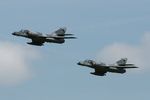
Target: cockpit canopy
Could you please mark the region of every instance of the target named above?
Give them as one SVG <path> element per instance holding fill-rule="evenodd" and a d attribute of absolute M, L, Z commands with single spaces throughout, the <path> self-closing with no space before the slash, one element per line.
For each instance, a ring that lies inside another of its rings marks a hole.
<path fill-rule="evenodd" d="M 83 62 L 91 64 L 96 64 L 96 62 L 92 60 L 86 60 Z"/>
<path fill-rule="evenodd" d="M 40 32 L 38 32 L 36 33 L 40 36 L 44 35 Z"/>
<path fill-rule="evenodd" d="M 99 62 L 99 63 L 92 60 L 85 60 L 84 63 L 93 64 L 91 65 L 95 65 L 98 64 L 96 65 L 106 66 L 106 64 L 102 62 Z"/>
<path fill-rule="evenodd" d="M 18 32 L 25 33 L 29 33 L 31 31 L 27 30 L 21 30 Z"/>

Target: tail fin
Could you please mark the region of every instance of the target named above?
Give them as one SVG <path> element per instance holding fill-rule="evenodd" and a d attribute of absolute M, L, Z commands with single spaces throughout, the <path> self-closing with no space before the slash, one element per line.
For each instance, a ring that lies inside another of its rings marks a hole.
<path fill-rule="evenodd" d="M 58 36 L 65 36 L 65 34 L 67 29 L 68 28 L 65 27 L 61 28 L 55 31 L 54 34 L 56 34 Z"/>
<path fill-rule="evenodd" d="M 127 62 L 127 58 L 120 58 L 122 59 L 116 62 L 117 64 L 117 65 L 121 66 L 125 66 Z"/>
<path fill-rule="evenodd" d="M 67 29 L 66 27 L 61 27 L 63 28 L 60 28 L 52 33 L 51 34 L 47 34 L 48 37 L 50 37 L 58 39 L 75 39 L 77 38 L 72 36 L 75 34 L 65 34 Z M 66 36 L 66 37 L 65 38 L 65 36 Z"/>

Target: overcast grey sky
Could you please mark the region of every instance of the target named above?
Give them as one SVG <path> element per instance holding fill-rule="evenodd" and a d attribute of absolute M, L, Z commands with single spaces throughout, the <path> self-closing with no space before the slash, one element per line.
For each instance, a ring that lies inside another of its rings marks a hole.
<path fill-rule="evenodd" d="M 0 34 L 0 64 L 1 62 L 0 71 L 0 100 L 48 100 L 52 99 L 55 100 L 97 100 L 101 99 L 108 100 L 142 100 L 146 100 L 150 98 L 149 94 L 150 92 L 149 68 L 150 56 L 149 52 L 150 48 L 150 1 L 148 0 L 81 0 L 17 0 L 0 0 L 0 27 L 1 25 Z M 76 40 L 67 40 L 63 45 L 53 44 L 46 44 L 42 47 L 31 46 L 25 43 L 31 40 L 12 36 L 11 33 L 23 29 L 28 29 L 35 31 L 46 33 L 54 32 L 57 28 L 67 26 L 67 33 L 72 33 L 79 38 Z M 94 70 L 86 68 L 76 65 L 78 61 L 86 59 L 94 59 L 98 61 L 104 61 L 107 63 L 113 63 L 121 57 L 129 57 L 129 62 L 134 63 L 141 68 L 127 71 L 125 74 L 115 74 L 109 73 L 104 77 L 99 77 L 88 74 Z"/>

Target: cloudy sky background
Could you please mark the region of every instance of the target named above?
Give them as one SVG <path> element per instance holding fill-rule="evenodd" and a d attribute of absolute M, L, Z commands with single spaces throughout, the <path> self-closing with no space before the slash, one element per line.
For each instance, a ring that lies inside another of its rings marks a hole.
<path fill-rule="evenodd" d="M 95 100 L 103 99 L 108 100 L 125 100 L 129 99 L 141 100 L 141 99 L 145 100 L 149 99 L 150 88 L 149 84 L 150 70 L 149 64 L 150 54 L 149 55 L 150 47 L 150 13 L 149 8 L 150 1 L 146 0 L 106 0 L 88 0 L 90 1 L 82 0 L 18 0 L 0 0 L 0 13 L 1 11 L 0 24 L 1 28 L 0 31 L 0 64 L 1 62 L 0 71 L 0 99 L 5 100 L 47 100 L 51 99 L 56 100 L 69 100 L 67 99 L 79 100 L 83 99 L 88 100 L 94 99 Z M 42 47 L 30 46 L 25 43 L 31 40 L 12 36 L 11 33 L 23 29 L 29 29 L 33 31 L 37 31 L 46 33 L 50 33 L 63 26 L 68 28 L 67 33 L 73 33 L 79 38 L 76 40 L 67 40 L 66 43 L 61 45 L 57 44 L 46 44 Z M 94 70 L 76 65 L 78 61 L 86 59 L 94 59 L 98 61 L 103 61 L 107 63 L 113 63 L 122 57 L 126 57 L 129 59 L 129 63 L 134 63 L 140 68 L 127 71 L 124 75 L 108 73 L 106 77 L 98 77 L 88 74 Z"/>

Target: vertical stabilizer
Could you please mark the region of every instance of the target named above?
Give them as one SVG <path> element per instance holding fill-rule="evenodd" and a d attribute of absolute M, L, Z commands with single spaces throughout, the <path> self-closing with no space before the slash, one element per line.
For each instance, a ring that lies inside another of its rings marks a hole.
<path fill-rule="evenodd" d="M 60 28 L 54 32 L 55 35 L 60 36 L 65 36 L 65 35 L 67 28 L 65 27 L 61 28 Z"/>
<path fill-rule="evenodd" d="M 117 64 L 117 65 L 121 66 L 125 66 L 127 62 L 127 58 L 120 58 L 122 59 L 116 62 Z"/>

